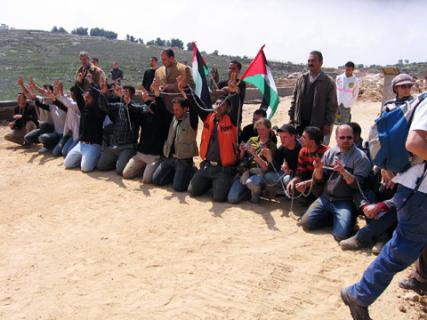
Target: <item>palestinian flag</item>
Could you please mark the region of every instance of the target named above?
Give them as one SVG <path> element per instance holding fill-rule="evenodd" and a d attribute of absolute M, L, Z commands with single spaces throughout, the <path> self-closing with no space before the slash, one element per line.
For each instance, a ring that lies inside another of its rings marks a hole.
<path fill-rule="evenodd" d="M 263 49 L 264 49 L 264 44 L 241 78 L 241 80 L 251 84 L 258 88 L 261 92 L 263 96 L 263 101 L 268 104 L 267 115 L 268 119 L 272 118 L 275 112 L 280 101 L 275 83 L 272 74 L 271 70 L 268 65 Z"/>
<path fill-rule="evenodd" d="M 197 46 L 196 46 L 195 42 L 192 42 L 193 53 L 192 60 L 192 73 L 195 84 L 195 93 L 201 100 L 208 109 L 211 105 L 211 99 L 207 79 L 209 75 L 209 71 L 205 61 L 198 50 Z"/>

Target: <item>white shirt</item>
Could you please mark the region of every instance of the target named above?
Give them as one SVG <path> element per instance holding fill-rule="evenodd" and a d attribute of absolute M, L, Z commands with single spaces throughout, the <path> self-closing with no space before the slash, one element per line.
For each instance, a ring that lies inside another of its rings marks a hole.
<path fill-rule="evenodd" d="M 67 113 L 59 108 L 58 106 L 49 103 L 51 118 L 52 116 L 52 120 L 55 132 L 62 135 L 64 131 L 65 121 Z"/>
<path fill-rule="evenodd" d="M 47 123 L 52 124 L 52 119 L 50 113 L 50 111 L 46 110 L 40 108 L 35 105 L 35 109 L 38 117 L 38 121 Z M 38 96 L 35 98 L 44 103 L 45 103 L 44 98 L 40 96 Z"/>
<path fill-rule="evenodd" d="M 415 165 L 403 173 L 397 175 L 393 180 L 393 181 L 413 190 L 416 185 L 417 179 L 423 175 L 424 171 L 424 162 L 419 164 Z M 425 100 L 417 107 L 410 127 L 410 131 L 419 130 L 427 132 L 427 100 Z M 421 184 L 418 190 L 423 193 L 427 193 L 427 178 L 425 178 Z"/>
<path fill-rule="evenodd" d="M 57 99 L 67 108 L 67 112 L 63 131 L 63 135 L 68 135 L 72 134 L 72 139 L 75 141 L 79 140 L 79 132 L 80 116 L 80 112 L 78 106 L 74 100 L 67 96 L 62 96 Z"/>
<path fill-rule="evenodd" d="M 336 77 L 337 96 L 338 104 L 342 104 L 346 108 L 351 108 L 352 104 L 356 101 L 359 93 L 359 79 L 355 76 L 347 77 L 344 73 Z"/>

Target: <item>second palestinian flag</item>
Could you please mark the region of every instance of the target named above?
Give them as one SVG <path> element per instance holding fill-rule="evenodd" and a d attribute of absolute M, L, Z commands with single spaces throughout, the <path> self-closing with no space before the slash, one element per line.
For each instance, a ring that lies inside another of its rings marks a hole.
<path fill-rule="evenodd" d="M 192 58 L 192 71 L 193 77 L 195 84 L 195 94 L 199 97 L 206 107 L 211 107 L 211 99 L 208 85 L 207 80 L 208 75 L 209 77 L 209 72 L 208 68 L 195 43 L 196 42 L 192 42 L 193 55 Z"/>

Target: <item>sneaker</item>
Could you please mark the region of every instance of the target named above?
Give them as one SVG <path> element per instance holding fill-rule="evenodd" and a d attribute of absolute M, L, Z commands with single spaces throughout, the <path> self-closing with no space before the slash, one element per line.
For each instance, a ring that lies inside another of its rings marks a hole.
<path fill-rule="evenodd" d="M 399 287 L 403 289 L 410 290 L 411 290 L 422 296 L 427 295 L 427 283 L 423 283 L 414 278 L 408 278 L 399 282 Z"/>
<path fill-rule="evenodd" d="M 360 305 L 348 294 L 348 290 L 347 288 L 343 288 L 342 290 L 341 288 L 341 298 L 345 304 L 349 307 L 353 320 L 372 320 L 372 318 L 370 318 L 368 308 Z"/>
<path fill-rule="evenodd" d="M 374 255 L 378 255 L 381 251 L 385 245 L 388 241 L 389 240 L 388 238 L 383 236 L 379 238 L 372 248 L 372 252 Z"/>
<path fill-rule="evenodd" d="M 363 248 L 365 246 L 358 240 L 356 235 L 353 236 L 347 239 L 340 241 L 339 244 L 341 246 L 342 250 L 358 250 Z"/>

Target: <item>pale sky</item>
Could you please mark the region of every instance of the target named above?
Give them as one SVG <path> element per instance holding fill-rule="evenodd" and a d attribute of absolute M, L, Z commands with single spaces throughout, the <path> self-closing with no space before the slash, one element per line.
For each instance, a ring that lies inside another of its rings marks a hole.
<path fill-rule="evenodd" d="M 222 54 L 245 55 L 253 58 L 262 44 L 266 44 L 265 53 L 269 60 L 288 61 L 296 63 L 305 63 L 309 52 L 313 50 L 321 50 L 324 56 L 324 65 L 334 67 L 351 60 L 358 64 L 394 64 L 399 59 L 421 62 L 427 61 L 427 26 L 425 18 L 427 0 L 316 0 L 219 0 L 215 1 L 195 0 L 130 1 L 126 0 L 116 1 L 106 0 L 100 1 L 76 0 L 68 1 L 0 0 L 0 23 L 19 29 L 35 29 L 50 30 L 54 25 L 63 27 L 69 32 L 76 27 L 98 27 L 117 32 L 122 40 L 128 33 L 147 42 L 158 37 L 163 39 L 178 38 L 185 42 L 196 41 L 200 50 L 211 52 L 216 49 Z"/>

